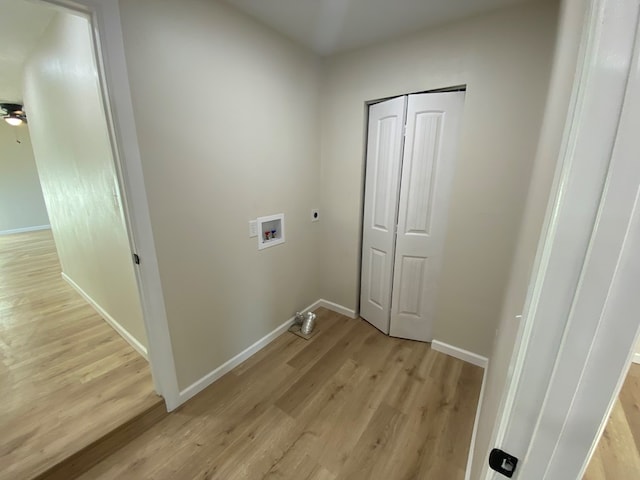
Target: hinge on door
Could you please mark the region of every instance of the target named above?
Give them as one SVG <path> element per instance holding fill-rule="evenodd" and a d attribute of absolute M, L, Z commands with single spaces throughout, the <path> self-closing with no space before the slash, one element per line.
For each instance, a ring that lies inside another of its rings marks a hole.
<path fill-rule="evenodd" d="M 519 459 L 499 449 L 495 448 L 491 451 L 489 458 L 489 464 L 490 468 L 511 479 L 515 471 Z"/>
<path fill-rule="evenodd" d="M 403 137 L 406 137 L 407 127 L 406 123 L 403 128 Z"/>
<path fill-rule="evenodd" d="M 132 255 L 134 263 L 137 265 L 141 264 L 140 263 L 140 257 L 135 253 L 132 254 Z"/>

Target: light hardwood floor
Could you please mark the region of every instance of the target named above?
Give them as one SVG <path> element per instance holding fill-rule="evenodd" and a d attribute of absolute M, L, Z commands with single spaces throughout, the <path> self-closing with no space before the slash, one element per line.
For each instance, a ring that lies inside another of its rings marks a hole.
<path fill-rule="evenodd" d="M 155 395 L 148 365 L 61 277 L 60 267 L 50 231 L 0 236 L 0 392 L 0 479 L 20 480 L 33 478 L 93 442 L 132 417 L 157 405 L 162 400 Z"/>
<path fill-rule="evenodd" d="M 352 320 L 324 309 L 318 309 L 318 332 L 309 342 L 287 332 L 183 406 L 81 477 L 85 479 L 289 479 L 293 480 L 366 479 L 422 479 L 463 480 L 482 376 L 482 369 L 432 350 L 428 344 L 387 337 L 362 320 Z"/>
<path fill-rule="evenodd" d="M 584 480 L 635 480 L 640 479 L 640 365 L 632 364 L 624 385 L 610 417 L 602 437 L 588 467 Z"/>

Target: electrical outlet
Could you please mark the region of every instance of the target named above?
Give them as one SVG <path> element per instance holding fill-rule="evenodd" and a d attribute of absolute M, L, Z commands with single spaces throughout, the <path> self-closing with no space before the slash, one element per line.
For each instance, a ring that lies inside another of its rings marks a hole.
<path fill-rule="evenodd" d="M 312 222 L 316 222 L 319 221 L 320 216 L 319 213 L 319 209 L 313 209 L 311 212 L 311 220 Z"/>
<path fill-rule="evenodd" d="M 257 232 L 257 222 L 256 220 L 253 220 L 249 221 L 249 238 L 257 237 L 258 233 Z"/>

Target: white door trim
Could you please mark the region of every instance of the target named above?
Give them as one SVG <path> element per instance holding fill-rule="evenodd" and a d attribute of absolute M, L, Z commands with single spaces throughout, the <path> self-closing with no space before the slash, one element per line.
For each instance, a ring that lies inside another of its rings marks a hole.
<path fill-rule="evenodd" d="M 636 1 L 635 12 L 635 44 L 614 146 L 596 222 L 557 360 L 541 414 L 527 455 L 529 462 L 524 471 L 531 478 L 582 478 L 624 381 L 633 356 L 640 323 L 636 313 L 640 310 L 640 299 L 637 294 L 637 286 L 640 279 L 640 253 L 637 247 L 640 243 L 640 164 L 637 160 L 640 143 L 637 138 L 640 124 L 640 44 L 638 16 L 640 10 Z M 548 422 L 552 418 L 565 418 L 564 422 Z M 620 15 L 634 13 L 621 7 Z M 544 468 L 538 463 L 541 458 L 545 463 Z M 583 422 L 582 418 L 594 421 Z"/>
<path fill-rule="evenodd" d="M 92 24 L 104 104 L 111 135 L 112 146 L 118 175 L 120 192 L 131 249 L 139 255 L 141 262 L 135 269 L 147 336 L 149 361 L 156 391 L 163 396 L 169 412 L 179 406 L 180 398 L 171 341 L 151 224 L 135 122 L 125 55 L 118 0 L 38 0 L 44 3 L 60 7 L 87 15 Z"/>
<path fill-rule="evenodd" d="M 638 55 L 633 46 L 638 24 L 638 0 L 593 0 L 582 40 L 580 73 L 574 86 L 574 98 L 563 142 L 559 165 L 559 180 L 546 221 L 547 228 L 526 302 L 521 329 L 510 368 L 514 373 L 497 420 L 492 445 L 517 456 L 522 460 L 514 477 L 521 480 L 564 478 L 569 480 L 585 466 L 590 454 L 575 436 L 579 422 L 581 432 L 589 432 L 581 438 L 592 448 L 597 439 L 589 437 L 592 427 L 599 427 L 601 432 L 609 410 L 601 404 L 604 397 L 609 408 L 617 395 L 624 370 L 632 356 L 639 322 L 631 315 L 615 324 L 625 332 L 616 331 L 617 345 L 611 345 L 612 330 L 596 326 L 612 324 L 613 310 L 621 318 L 620 312 L 634 306 L 633 295 L 629 296 L 620 278 L 637 274 L 638 253 L 627 248 L 620 253 L 620 243 L 627 235 L 637 235 L 637 219 L 630 214 L 629 194 L 621 204 L 626 206 L 625 212 L 614 219 L 606 217 L 610 212 L 603 209 L 606 199 L 605 181 L 612 182 L 612 175 L 624 175 L 609 168 L 615 160 L 614 146 L 623 109 L 632 59 Z M 571 320 L 575 314 L 586 320 L 581 308 L 596 296 L 600 300 L 599 309 L 587 320 L 595 327 L 586 349 L 584 339 L 571 330 Z M 603 222 L 608 222 L 609 236 L 616 236 L 614 255 L 598 239 L 605 235 Z M 578 381 L 568 386 L 560 381 L 565 369 L 573 370 Z M 610 270 L 605 285 L 594 280 L 603 267 Z M 495 479 L 504 478 L 485 467 L 481 478 Z M 604 350 L 608 354 L 598 367 L 592 358 L 602 358 Z M 640 149 L 637 133 L 633 139 L 635 151 Z M 614 379 L 615 386 L 606 381 L 594 388 L 594 382 Z M 624 267 L 616 268 L 623 254 L 625 259 Z M 595 261 L 602 261 L 600 268 L 591 270 Z M 568 441 L 567 435 L 574 432 L 573 442 Z M 561 403 L 565 410 L 553 410 Z M 591 288 L 591 293 L 580 289 Z M 576 413 L 582 414 L 578 422 Z"/>

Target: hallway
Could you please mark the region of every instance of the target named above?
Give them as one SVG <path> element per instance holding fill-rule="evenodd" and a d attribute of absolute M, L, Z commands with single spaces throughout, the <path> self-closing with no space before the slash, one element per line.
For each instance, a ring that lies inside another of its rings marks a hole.
<path fill-rule="evenodd" d="M 163 400 L 154 393 L 149 367 L 146 361 L 127 343 L 63 280 L 51 230 L 0 236 L 0 386 L 3 400 L 0 404 L 0 465 L 0 480 L 29 479 L 35 477 L 106 434 L 133 417 L 159 404 Z"/>

